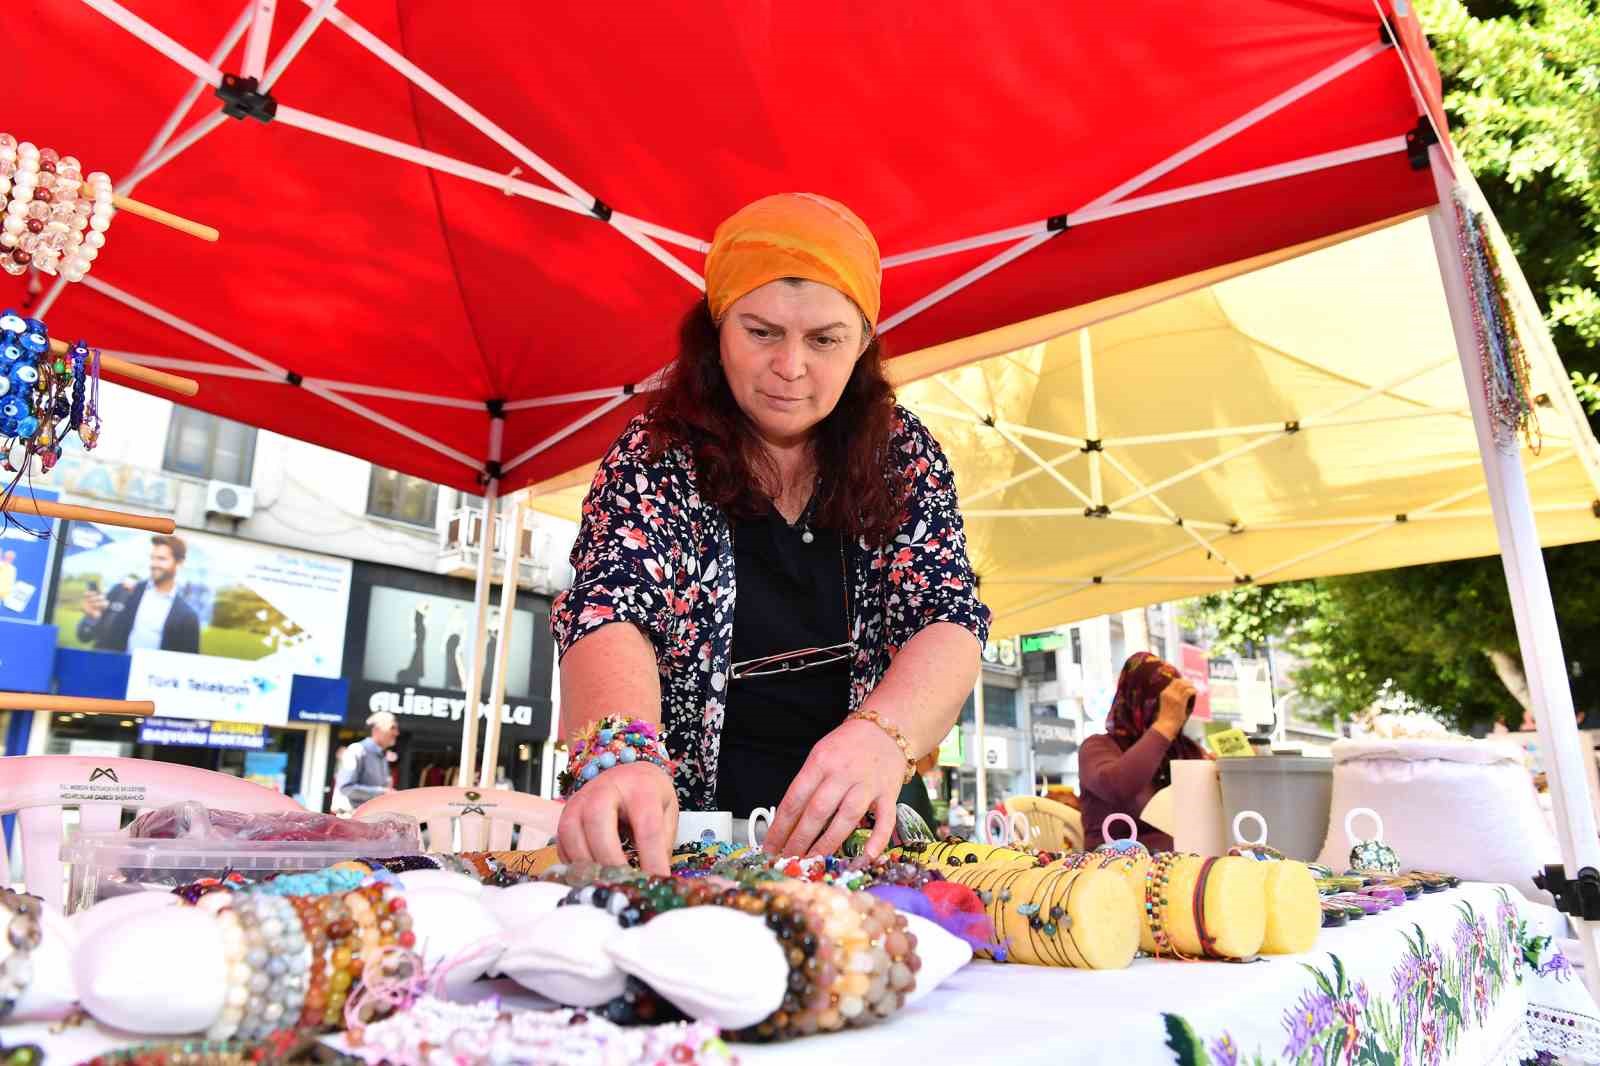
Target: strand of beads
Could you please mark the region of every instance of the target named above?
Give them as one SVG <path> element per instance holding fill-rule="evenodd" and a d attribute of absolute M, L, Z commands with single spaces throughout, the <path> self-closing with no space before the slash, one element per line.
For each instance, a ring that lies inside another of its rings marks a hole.
<path fill-rule="evenodd" d="M 100 171 L 84 177 L 79 160 L 0 132 L 0 198 L 5 204 L 4 222 L 0 224 L 0 268 L 19 276 L 30 267 L 75 283 L 85 278 L 104 243 L 114 212 L 114 194 L 109 177 Z"/>
<path fill-rule="evenodd" d="M 597 720 L 581 733 L 574 737 L 570 746 L 568 767 L 561 775 L 560 786 L 564 796 L 570 796 L 604 770 L 641 761 L 654 763 L 672 777 L 677 766 L 654 724 L 641 719 L 618 716 L 607 716 Z"/>

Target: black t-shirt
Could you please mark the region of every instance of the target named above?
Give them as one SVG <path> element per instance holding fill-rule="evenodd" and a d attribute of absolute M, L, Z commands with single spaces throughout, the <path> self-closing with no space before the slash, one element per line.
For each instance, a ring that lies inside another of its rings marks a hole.
<path fill-rule="evenodd" d="M 844 539 L 837 531 L 814 530 L 811 544 L 804 541 L 805 521 L 792 527 L 773 509 L 765 517 L 733 523 L 736 587 L 732 661 L 736 663 L 807 648 L 826 648 L 848 641 Z M 717 807 L 742 818 L 757 806 L 776 806 L 805 762 L 813 745 L 845 719 L 849 709 L 850 657 L 840 655 L 839 662 L 786 673 L 728 680 L 717 784 Z"/>

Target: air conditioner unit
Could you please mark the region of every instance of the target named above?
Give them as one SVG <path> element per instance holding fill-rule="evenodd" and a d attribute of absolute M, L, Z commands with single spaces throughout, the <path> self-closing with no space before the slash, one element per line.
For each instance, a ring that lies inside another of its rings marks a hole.
<path fill-rule="evenodd" d="M 254 508 L 254 488 L 218 481 L 211 481 L 207 483 L 206 510 L 208 514 L 220 514 L 239 519 L 246 519 L 252 516 Z"/>

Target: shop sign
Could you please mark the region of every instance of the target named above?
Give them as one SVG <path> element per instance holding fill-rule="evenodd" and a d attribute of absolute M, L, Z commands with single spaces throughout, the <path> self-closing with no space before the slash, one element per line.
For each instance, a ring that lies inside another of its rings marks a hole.
<path fill-rule="evenodd" d="M 1057 717 L 1037 716 L 1032 719 L 1032 740 L 1034 751 L 1039 754 L 1056 755 L 1069 755 L 1077 750 L 1078 744 L 1071 724 Z"/>
<path fill-rule="evenodd" d="M 187 720 L 150 717 L 141 721 L 138 737 L 139 743 L 165 746 L 222 748 L 255 751 L 264 750 L 266 741 L 266 727 L 258 724 L 222 721 Z"/>
<path fill-rule="evenodd" d="M 1018 664 L 1018 655 L 1015 641 L 1009 638 L 996 641 L 990 641 L 985 643 L 982 654 L 983 661 L 988 664 L 1001 666 L 1007 668 L 1015 668 Z"/>
<path fill-rule="evenodd" d="M 369 689 L 364 711 L 359 712 L 362 726 L 368 715 L 378 712 L 388 712 L 403 718 L 421 718 L 459 723 L 467 706 L 465 697 L 448 694 L 430 694 L 408 687 L 402 690 L 386 688 Z M 501 725 L 532 729 L 536 724 L 535 708 L 529 703 L 504 704 L 501 708 Z M 487 720 L 489 713 L 489 703 L 481 702 L 479 708 L 479 719 Z"/>
<path fill-rule="evenodd" d="M 952 727 L 939 746 L 937 760 L 939 766 L 962 766 L 965 762 L 962 730 L 959 723 Z"/>
<path fill-rule="evenodd" d="M 1192 717 L 1203 722 L 1212 718 L 1212 708 L 1210 700 L 1210 662 L 1205 649 L 1184 642 L 1180 647 L 1180 660 L 1178 664 L 1181 674 L 1194 685 L 1197 691 L 1194 709 Z"/>
<path fill-rule="evenodd" d="M 106 462 L 78 453 L 68 452 L 63 454 L 52 471 L 52 481 L 61 491 L 109 501 L 133 505 L 142 510 L 174 511 L 177 500 L 177 482 L 170 477 L 126 464 Z"/>
<path fill-rule="evenodd" d="M 139 649 L 132 652 L 126 699 L 153 701 L 162 717 L 212 721 L 221 720 L 280 726 L 287 723 L 292 675 L 285 666 L 266 660 L 253 662 L 168 651 Z"/>
<path fill-rule="evenodd" d="M 984 766 L 990 770 L 1009 770 L 1008 746 L 1006 737 L 986 736 L 984 738 Z"/>
<path fill-rule="evenodd" d="M 45 598 L 44 589 L 57 541 L 55 535 L 56 523 L 52 520 L 30 517 L 23 519 L 6 521 L 0 532 L 0 621 L 39 623 L 43 618 Z M 58 499 L 57 493 L 34 487 L 32 492 L 36 499 L 51 501 Z"/>
<path fill-rule="evenodd" d="M 1055 651 L 1067 645 L 1068 637 L 1066 633 L 1053 631 L 1045 633 L 1029 635 L 1021 637 L 1021 649 L 1023 653 Z"/>
<path fill-rule="evenodd" d="M 43 692 L 49 690 L 55 657 L 55 627 L 35 625 L 19 622 L 0 622 L 0 690 L 15 692 Z"/>

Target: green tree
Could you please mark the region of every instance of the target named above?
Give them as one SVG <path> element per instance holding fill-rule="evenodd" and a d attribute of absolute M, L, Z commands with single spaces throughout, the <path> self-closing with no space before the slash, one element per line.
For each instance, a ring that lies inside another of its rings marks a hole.
<path fill-rule="evenodd" d="M 1600 410 L 1600 0 L 1418 0 L 1442 74 L 1454 139 L 1507 233 L 1591 421 Z M 1355 714 L 1383 698 L 1433 709 L 1467 727 L 1499 719 L 1518 724 L 1527 699 L 1503 571 L 1497 557 L 1239 591 L 1198 601 L 1185 613 L 1215 629 L 1224 645 L 1279 635 L 1302 662 L 1294 678 L 1309 704 L 1339 716 Z M 1600 546 L 1580 545 L 1545 551 L 1577 707 L 1600 722 Z"/>

